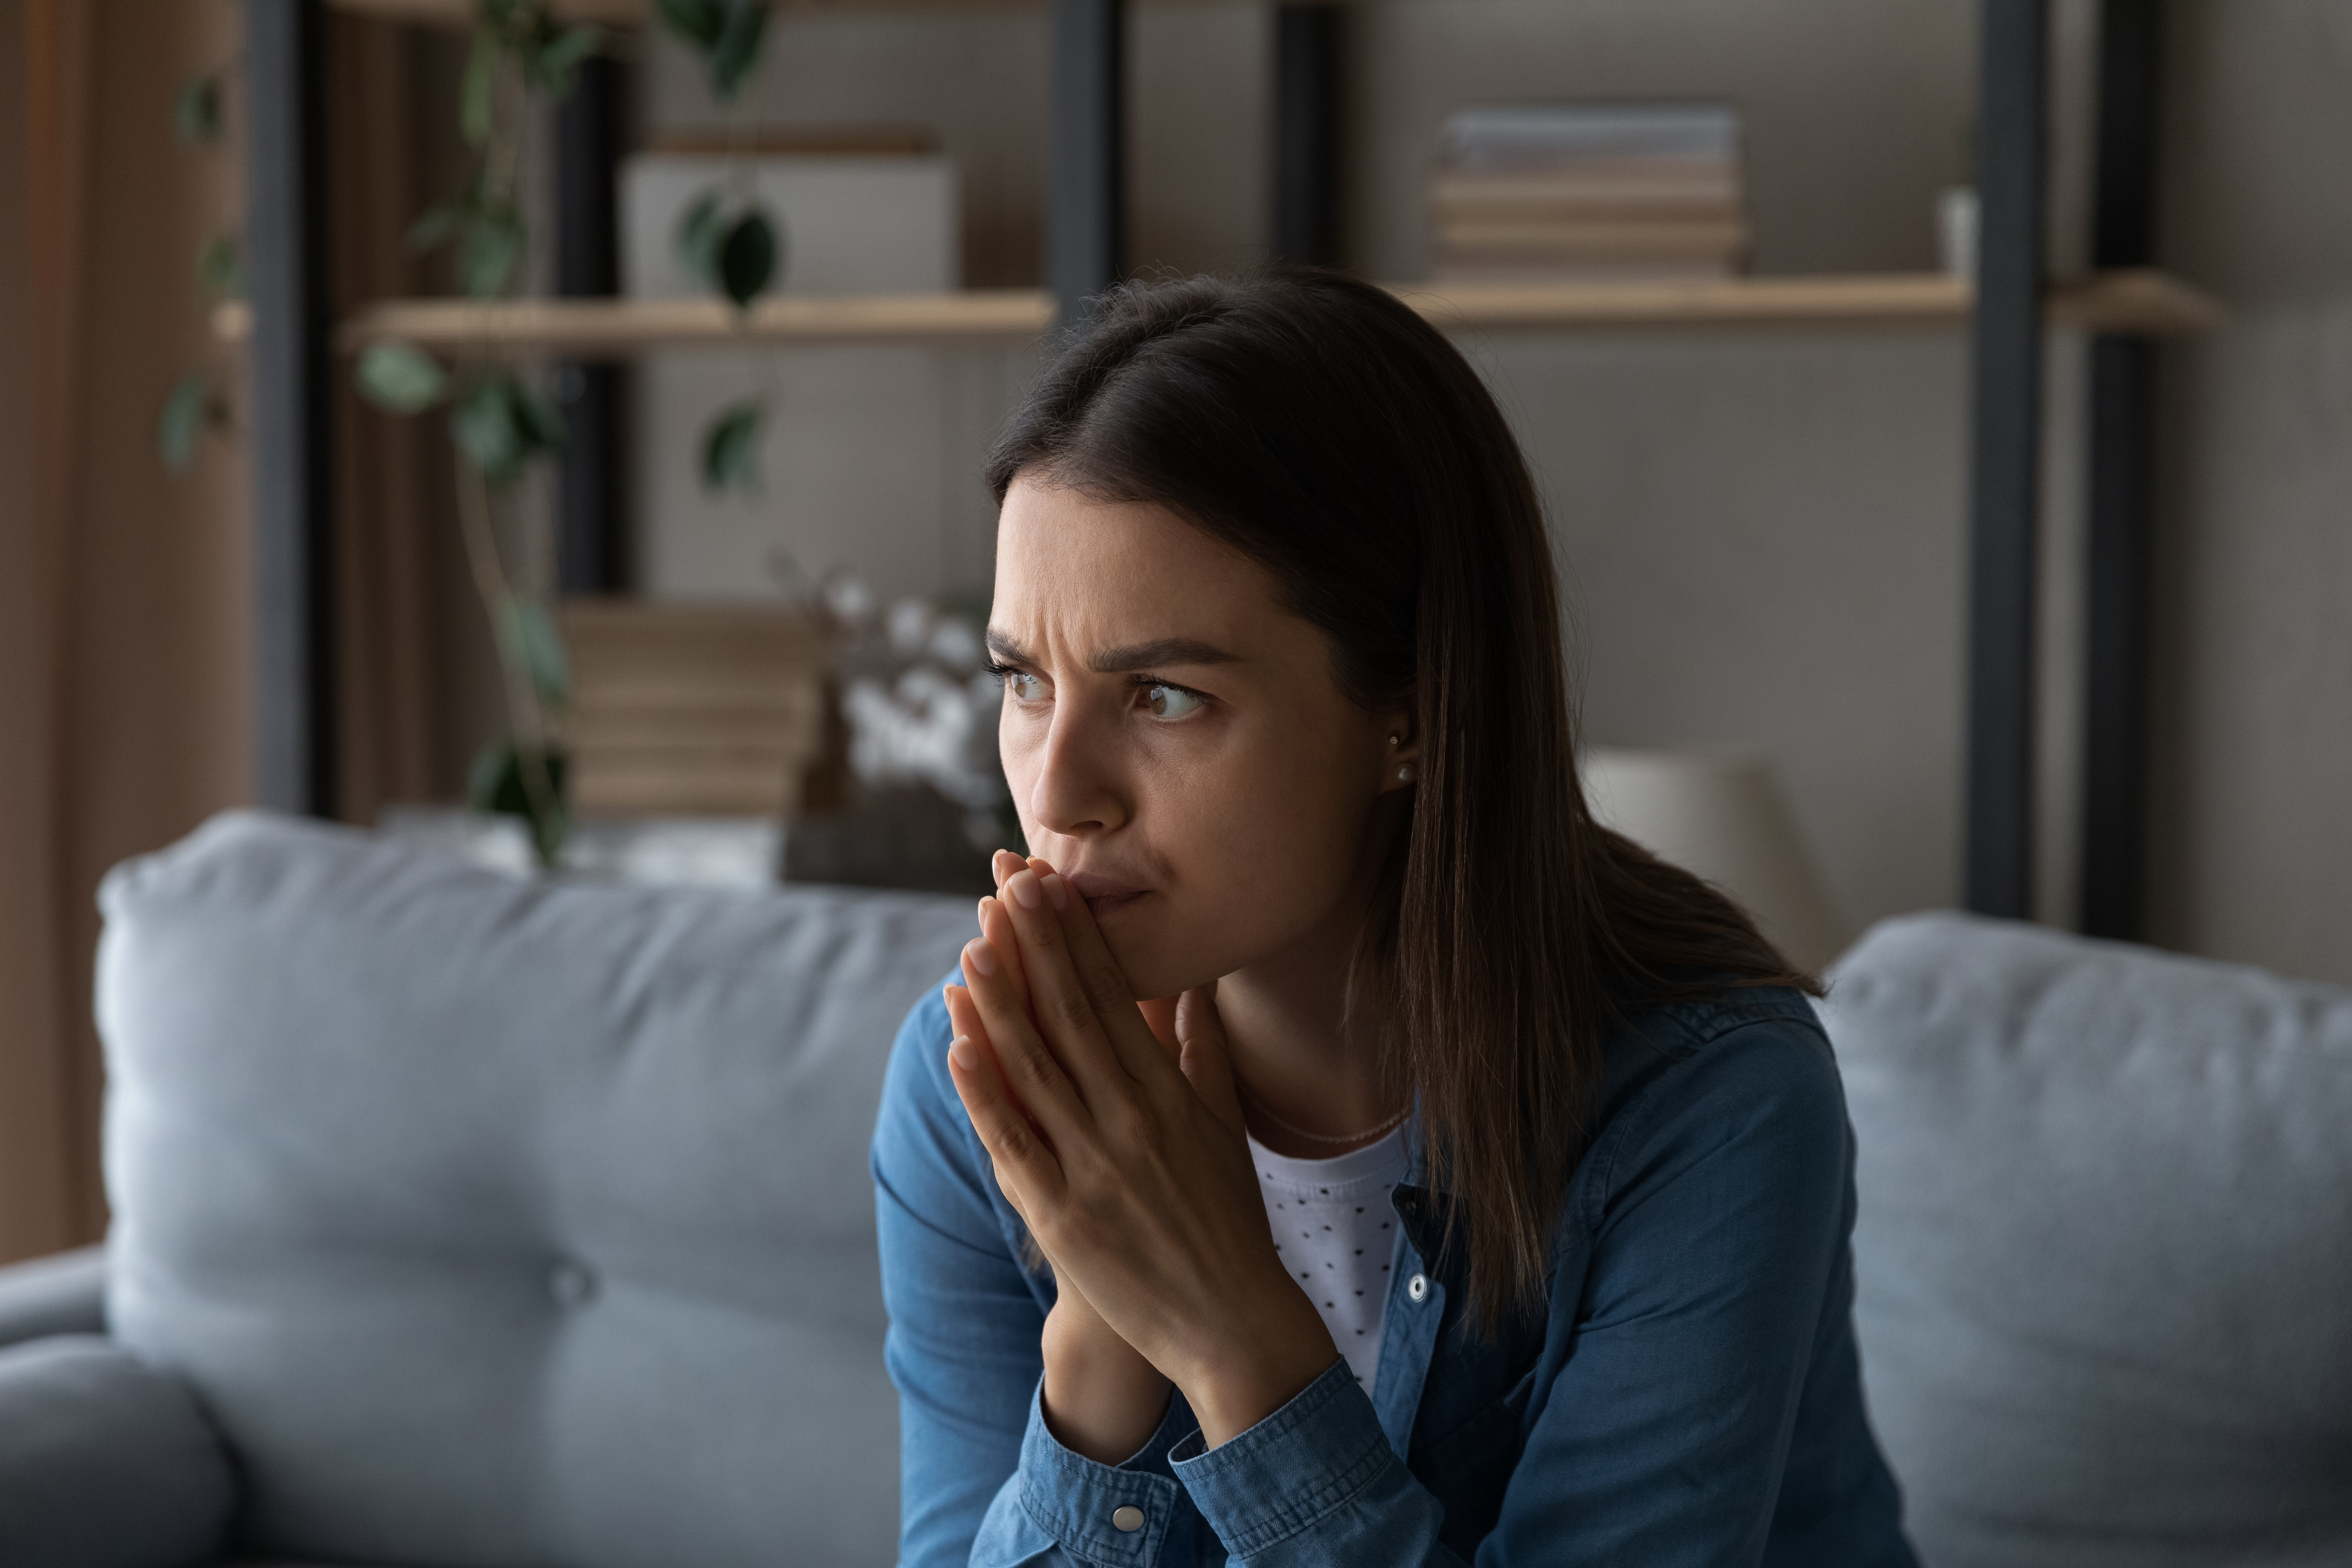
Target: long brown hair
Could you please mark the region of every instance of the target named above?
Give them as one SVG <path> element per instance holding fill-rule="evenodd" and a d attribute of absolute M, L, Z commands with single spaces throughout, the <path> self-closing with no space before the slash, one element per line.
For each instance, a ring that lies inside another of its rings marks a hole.
<path fill-rule="evenodd" d="M 1382 1070 L 1392 1090 L 1414 1096 L 1449 1246 L 1465 1241 L 1472 1310 L 1482 1323 L 1541 1308 L 1566 1183 L 1591 1134 L 1605 1031 L 1614 1020 L 1659 1001 L 1767 984 L 1813 989 L 1717 890 L 1593 822 L 1579 779 L 1558 585 L 1538 494 L 1512 433 L 1484 383 L 1443 335 L 1383 290 L 1332 271 L 1285 269 L 1243 279 L 1199 278 L 1118 288 L 1050 365 L 992 451 L 986 476 L 1000 503 L 1015 476 L 1029 469 L 1100 500 L 1163 505 L 1269 570 L 1290 608 L 1328 634 L 1341 689 L 1368 709 L 1410 697 L 1423 747 L 1409 832 L 1399 835 L 1351 975 L 1350 996 L 1377 1000 Z"/>

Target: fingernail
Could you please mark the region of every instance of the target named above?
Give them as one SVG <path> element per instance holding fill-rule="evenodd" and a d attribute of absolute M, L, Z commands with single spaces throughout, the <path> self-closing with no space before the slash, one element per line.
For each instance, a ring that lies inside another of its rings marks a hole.
<path fill-rule="evenodd" d="M 989 898 L 983 897 L 977 901 L 977 918 L 981 930 L 985 932 L 987 906 L 990 901 Z"/>
<path fill-rule="evenodd" d="M 1057 873 L 1049 875 L 1043 879 L 1043 885 L 1054 907 L 1058 910 L 1066 909 L 1068 905 L 1069 891 L 1063 879 Z"/>
<path fill-rule="evenodd" d="M 991 857 L 992 882 L 1001 890 L 1006 879 L 1005 861 L 1011 856 L 1009 851 L 1000 849 Z"/>
<path fill-rule="evenodd" d="M 996 973 L 997 965 L 995 957 L 988 942 L 982 941 L 968 944 L 964 954 L 965 962 L 982 976 L 992 976 Z"/>
<path fill-rule="evenodd" d="M 1033 873 L 1025 872 L 1008 880 L 1007 889 L 1024 908 L 1034 910 L 1043 907 L 1037 880 Z"/>
<path fill-rule="evenodd" d="M 976 1048 L 969 1037 L 957 1036 L 951 1041 L 948 1051 L 956 1067 L 967 1072 L 973 1070 L 979 1065 Z"/>

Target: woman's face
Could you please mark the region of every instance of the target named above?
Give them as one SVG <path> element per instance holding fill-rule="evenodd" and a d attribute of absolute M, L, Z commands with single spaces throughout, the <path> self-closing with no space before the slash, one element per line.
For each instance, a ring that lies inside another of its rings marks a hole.
<path fill-rule="evenodd" d="M 1048 858 L 1088 901 L 1139 998 L 1164 996 L 1349 933 L 1400 813 L 1391 794 L 1398 758 L 1412 750 L 1403 713 L 1368 713 L 1337 687 L 1323 632 L 1279 605 L 1268 573 L 1159 506 L 1104 503 L 1023 476 L 1011 486 L 1002 510 L 989 644 L 1006 679 L 999 728 L 1004 768 L 1032 852 Z"/>

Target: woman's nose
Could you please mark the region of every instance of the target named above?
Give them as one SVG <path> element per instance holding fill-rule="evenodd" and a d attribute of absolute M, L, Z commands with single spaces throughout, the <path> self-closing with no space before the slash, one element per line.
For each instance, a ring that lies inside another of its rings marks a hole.
<path fill-rule="evenodd" d="M 1066 837 L 1087 837 L 1111 832 L 1129 819 L 1112 735 L 1076 702 L 1058 707 L 1048 728 L 1027 803 L 1033 821 L 1039 828 Z"/>

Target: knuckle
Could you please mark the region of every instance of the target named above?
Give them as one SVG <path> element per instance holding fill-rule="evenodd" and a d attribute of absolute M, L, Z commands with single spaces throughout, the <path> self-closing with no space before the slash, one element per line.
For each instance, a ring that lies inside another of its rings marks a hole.
<path fill-rule="evenodd" d="M 1136 1098 L 1122 1095 L 1105 1107 L 1101 1119 L 1106 1134 L 1118 1149 L 1146 1152 L 1157 1148 L 1161 1141 L 1160 1119 L 1149 1105 Z"/>
<path fill-rule="evenodd" d="M 1009 1069 L 1025 1085 L 1034 1088 L 1048 1087 L 1059 1079 L 1059 1070 L 1051 1055 L 1039 1041 L 1024 1034 L 1009 1050 L 1000 1047 L 1000 1060 L 1008 1062 Z"/>
<path fill-rule="evenodd" d="M 1081 984 L 1098 1005 L 1112 1006 L 1131 1000 L 1131 989 L 1116 963 L 1107 952 L 1089 956 L 1077 965 Z"/>
<path fill-rule="evenodd" d="M 1027 1159 L 1034 1151 L 1034 1138 L 1025 1123 L 1019 1117 L 1005 1117 L 1001 1120 L 996 1129 L 997 1159 L 1002 1163 L 1018 1163 Z"/>

